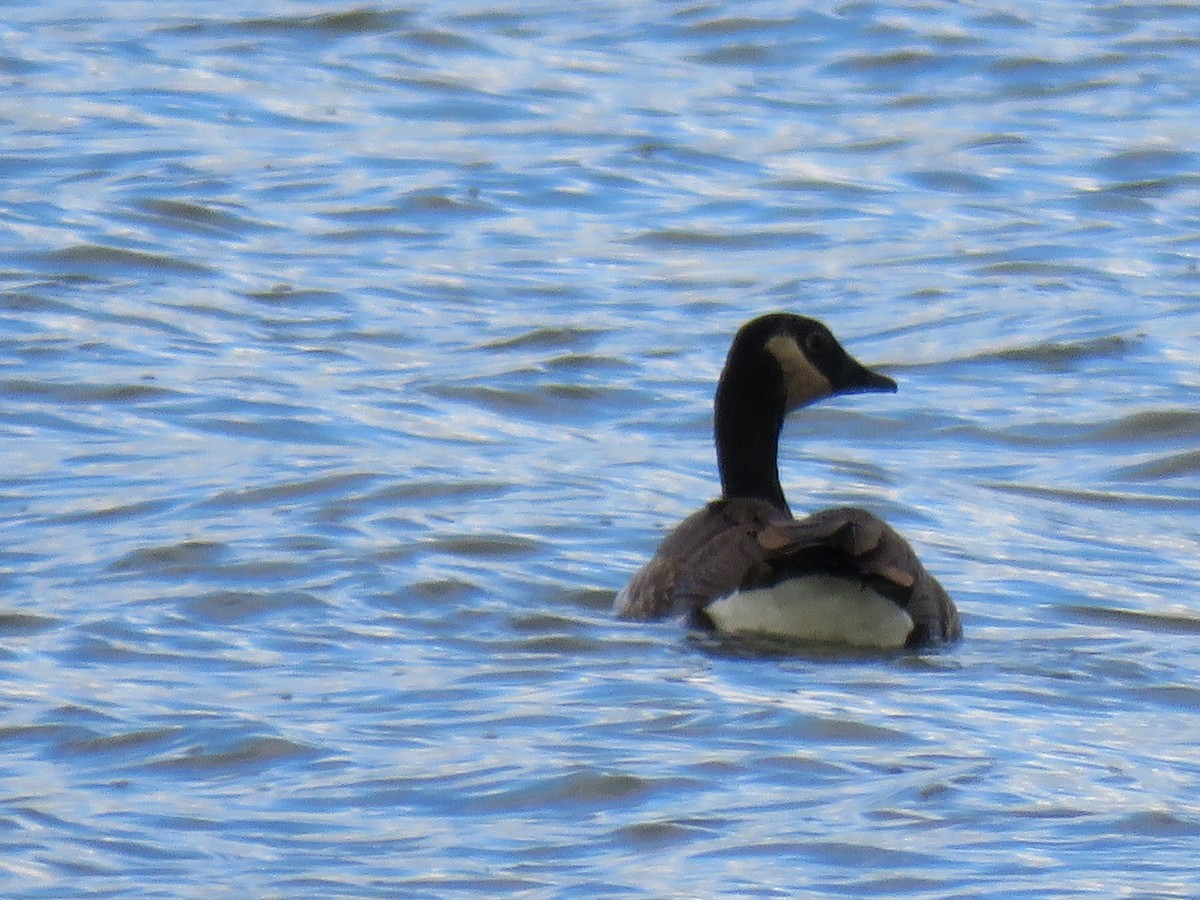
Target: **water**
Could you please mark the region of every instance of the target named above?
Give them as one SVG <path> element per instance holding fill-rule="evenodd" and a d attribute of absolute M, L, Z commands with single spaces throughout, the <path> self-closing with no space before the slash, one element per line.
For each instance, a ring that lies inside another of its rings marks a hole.
<path fill-rule="evenodd" d="M 1199 518 L 1198 97 L 1200 14 L 1189 4 L 920 5 L 775 3 L 504 5 L 191 4 L 163 3 L 5 5 L 0 44 L 0 390 L 5 466 L 0 481 L 0 892 L 6 896 L 643 897 L 750 896 L 1193 896 L 1200 813 Z M 824 318 L 857 356 L 900 380 L 898 395 L 847 398 L 801 414 L 786 428 L 782 476 L 794 509 L 855 502 L 883 514 L 911 539 L 963 610 L 966 641 L 945 654 L 873 656 L 727 642 L 610 617 L 612 596 L 670 525 L 715 493 L 708 419 L 714 381 L 732 331 L 752 314 L 783 308 Z"/>

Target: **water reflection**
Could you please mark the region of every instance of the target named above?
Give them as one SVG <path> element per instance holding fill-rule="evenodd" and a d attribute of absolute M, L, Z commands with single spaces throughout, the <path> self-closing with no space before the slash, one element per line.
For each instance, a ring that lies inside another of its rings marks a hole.
<path fill-rule="evenodd" d="M 338 896 L 837 894 L 1189 893 L 1199 815 L 1194 758 L 1197 416 L 1193 237 L 1196 58 L 1186 41 L 1192 8 L 1061 5 L 997 13 L 968 8 L 850 5 L 798 12 L 779 5 L 469 9 L 431 2 L 402 10 L 121 4 L 88 18 L 53 1 L 5 10 L 0 349 L 6 542 L 0 553 L 0 796 L 5 896 L 92 894 L 236 883 L 242 893 Z M 820 317 L 902 383 L 886 406 L 831 406 L 789 426 L 780 464 L 798 508 L 854 501 L 881 511 L 907 533 L 962 607 L 970 638 L 946 654 L 851 654 L 691 635 L 674 623 L 636 625 L 611 619 L 612 594 L 670 525 L 716 490 L 708 420 L 712 386 L 734 327 L 777 307 Z"/>

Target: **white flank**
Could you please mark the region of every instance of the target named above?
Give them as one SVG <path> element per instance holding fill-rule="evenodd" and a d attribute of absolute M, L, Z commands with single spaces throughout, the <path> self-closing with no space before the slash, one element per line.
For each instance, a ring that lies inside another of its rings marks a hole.
<path fill-rule="evenodd" d="M 808 576 L 782 582 L 770 588 L 736 593 L 707 605 L 705 611 L 719 631 L 735 633 L 763 633 L 816 642 L 883 648 L 903 647 L 913 627 L 912 619 L 906 612 L 890 600 L 854 581 L 828 576 Z"/>

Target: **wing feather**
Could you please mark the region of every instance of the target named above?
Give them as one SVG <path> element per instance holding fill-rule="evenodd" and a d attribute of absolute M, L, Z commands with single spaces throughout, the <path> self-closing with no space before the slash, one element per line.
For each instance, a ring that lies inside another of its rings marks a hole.
<path fill-rule="evenodd" d="M 956 608 L 943 588 L 924 567 L 908 542 L 878 516 L 860 508 L 840 507 L 824 510 L 798 520 L 772 522 L 758 535 L 774 578 L 778 581 L 797 569 L 824 568 L 831 573 L 860 578 L 905 608 L 914 621 L 914 633 L 909 643 L 955 640 L 961 635 L 961 623 Z"/>

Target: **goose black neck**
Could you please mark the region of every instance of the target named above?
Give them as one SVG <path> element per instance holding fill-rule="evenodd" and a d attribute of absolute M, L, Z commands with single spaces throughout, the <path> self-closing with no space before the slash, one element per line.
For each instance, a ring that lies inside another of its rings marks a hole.
<path fill-rule="evenodd" d="M 765 500 L 786 514 L 791 514 L 778 478 L 777 458 L 780 432 L 786 413 L 786 400 L 779 377 L 766 378 L 730 361 L 717 388 L 714 413 L 714 436 L 723 498 L 751 498 Z M 764 385 L 778 385 L 777 389 L 763 389 Z"/>

